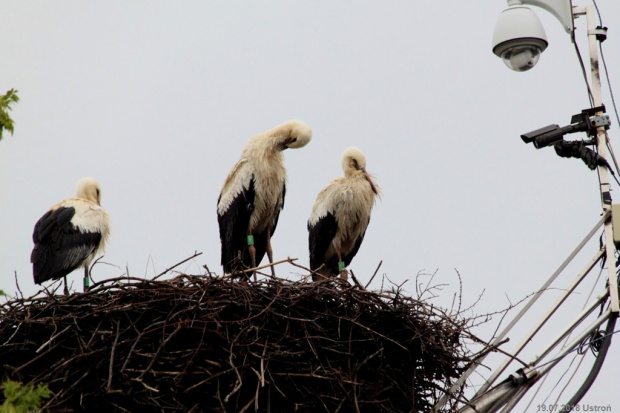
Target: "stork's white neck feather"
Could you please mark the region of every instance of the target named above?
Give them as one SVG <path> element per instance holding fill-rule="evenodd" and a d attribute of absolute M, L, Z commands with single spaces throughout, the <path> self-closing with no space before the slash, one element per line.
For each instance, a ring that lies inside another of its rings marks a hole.
<path fill-rule="evenodd" d="M 94 178 L 86 177 L 79 180 L 76 186 L 76 197 L 81 199 L 85 199 L 100 205 L 101 201 L 101 188 L 98 182 Z"/>

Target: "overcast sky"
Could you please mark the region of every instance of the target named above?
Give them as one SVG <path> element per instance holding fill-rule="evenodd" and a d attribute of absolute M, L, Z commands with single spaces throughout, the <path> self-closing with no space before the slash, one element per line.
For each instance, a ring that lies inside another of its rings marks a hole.
<path fill-rule="evenodd" d="M 495 21 L 506 3 L 477 0 L 468 2 L 270 1 L 253 2 L 3 1 L 0 31 L 0 94 L 14 87 L 22 100 L 14 107 L 15 134 L 0 141 L 0 290 L 15 293 L 15 273 L 23 295 L 36 294 L 30 262 L 33 225 L 51 205 L 74 195 L 75 184 L 83 175 L 97 178 L 103 189 L 102 204 L 111 216 L 112 234 L 104 261 L 114 266 L 97 265 L 93 272 L 94 281 L 126 275 L 149 278 L 198 251 L 204 254 L 177 270 L 193 274 L 204 273 L 203 265 L 220 274 L 216 201 L 225 178 L 248 139 L 289 119 L 303 119 L 313 128 L 313 139 L 307 147 L 284 152 L 289 179 L 285 205 L 273 241 L 274 259 L 297 258 L 300 265 L 308 265 L 307 220 L 317 193 L 332 179 L 342 174 L 340 156 L 352 144 L 366 153 L 367 167 L 383 190 L 361 249 L 349 268 L 365 284 L 381 260 L 383 264 L 370 288 L 379 289 L 384 275 L 414 295 L 416 274 L 436 274 L 431 284 L 446 284 L 433 302 L 450 310 L 461 279 L 463 308 L 476 303 L 472 315 L 503 309 L 537 290 L 600 218 L 598 177 L 578 160 L 559 159 L 551 149 L 538 150 L 522 142 L 519 135 L 552 123 L 564 125 L 589 104 L 581 71 L 571 40 L 551 14 L 533 7 L 546 29 L 549 45 L 535 68 L 522 74 L 510 71 L 490 50 Z M 620 3 L 616 0 L 598 0 L 604 25 L 609 26 L 609 38 L 603 45 L 616 95 L 620 100 Z M 605 368 L 583 402 L 620 408 L 615 390 L 620 338 L 615 338 Z M 590 290 L 602 291 L 605 280 L 595 283 L 596 271 L 545 331 L 545 336 L 521 356 L 528 361 L 582 307 Z M 550 291 L 503 348 L 510 351 L 560 292 Z M 598 234 L 555 286 L 562 289 L 598 250 Z M 569 364 L 564 362 L 532 404 L 553 403 L 564 383 L 551 390 Z M 578 45 L 588 65 L 585 18 L 576 20 Z M 289 265 L 277 266 L 276 274 L 299 280 L 303 271 Z M 498 319 L 474 330 L 481 338 L 490 339 Z M 620 145 L 617 121 L 612 116 L 611 145 Z M 584 378 L 593 357 L 589 354 L 574 382 Z M 81 290 L 81 273 L 69 277 L 74 290 Z M 606 86 L 602 95 L 610 115 L 614 114 Z M 573 394 L 567 390 L 560 403 Z M 574 0 L 574 6 L 591 4 Z"/>

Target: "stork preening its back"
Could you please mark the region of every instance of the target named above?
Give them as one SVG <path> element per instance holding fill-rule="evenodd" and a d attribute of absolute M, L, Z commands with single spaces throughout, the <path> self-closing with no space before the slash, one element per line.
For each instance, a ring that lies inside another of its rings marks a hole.
<path fill-rule="evenodd" d="M 218 199 L 217 211 L 221 243 L 221 262 L 225 272 L 232 273 L 257 266 L 267 252 L 270 262 L 273 262 L 271 239 L 275 231 L 280 212 L 283 207 L 287 180 L 282 151 L 289 148 L 299 148 L 305 146 L 311 139 L 312 134 L 311 129 L 305 122 L 298 120 L 291 120 L 252 138 L 243 149 L 241 157 L 228 174 Z M 272 275 L 275 272 L 271 266 Z"/>
<path fill-rule="evenodd" d="M 346 268 L 359 250 L 369 223 L 372 209 L 380 190 L 366 170 L 366 160 L 364 155 L 358 148 L 348 147 L 342 157 L 342 167 L 344 171 L 344 176 L 334 179 L 318 194 L 308 221 L 310 264 L 311 269 L 326 277 L 340 274 L 346 279 Z M 321 277 L 313 273 L 313 280 L 317 282 Z"/>
<path fill-rule="evenodd" d="M 100 204 L 101 198 L 101 188 L 94 178 L 82 178 L 76 185 L 76 198 L 66 199 L 50 208 L 50 210 L 39 219 L 34 228 L 33 237 L 34 246 L 31 256 L 34 280 L 36 284 L 52 279 L 64 278 L 64 292 L 68 293 L 66 276 L 79 267 L 84 266 L 84 287 L 86 291 L 89 286 L 89 266 L 96 255 L 104 250 L 109 234 L 109 219 L 107 214 Z"/>

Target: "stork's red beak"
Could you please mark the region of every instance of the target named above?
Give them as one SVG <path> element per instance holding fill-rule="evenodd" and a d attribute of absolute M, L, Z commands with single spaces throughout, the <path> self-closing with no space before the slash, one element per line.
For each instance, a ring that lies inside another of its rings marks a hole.
<path fill-rule="evenodd" d="M 365 176 L 371 187 L 371 188 L 376 195 L 377 193 L 377 191 L 375 186 L 370 176 L 366 170 L 364 169 L 366 168 L 361 168 Z"/>
<path fill-rule="evenodd" d="M 297 141 L 297 137 L 288 137 L 282 142 L 281 147 L 282 149 L 280 150 L 284 150 L 288 149 L 291 144 Z"/>

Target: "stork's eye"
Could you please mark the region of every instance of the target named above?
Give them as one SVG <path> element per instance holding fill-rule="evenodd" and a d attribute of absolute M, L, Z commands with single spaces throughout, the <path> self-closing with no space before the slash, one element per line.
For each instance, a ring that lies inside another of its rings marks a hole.
<path fill-rule="evenodd" d="M 355 169 L 359 169 L 359 167 L 358 163 L 356 159 L 352 159 L 352 163 L 355 168 Z"/>
<path fill-rule="evenodd" d="M 290 142 L 291 143 L 296 142 L 297 141 L 297 137 L 295 137 L 291 139 Z"/>

